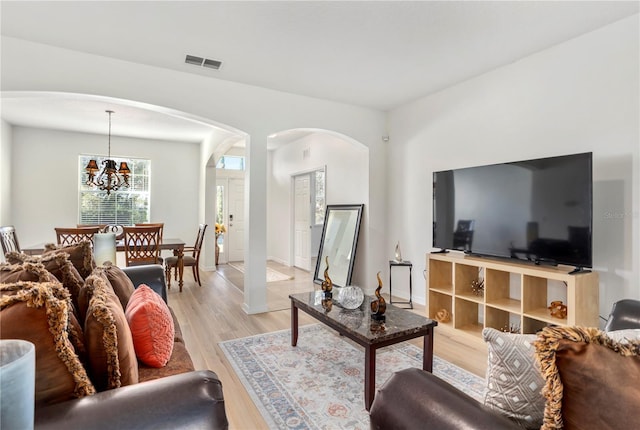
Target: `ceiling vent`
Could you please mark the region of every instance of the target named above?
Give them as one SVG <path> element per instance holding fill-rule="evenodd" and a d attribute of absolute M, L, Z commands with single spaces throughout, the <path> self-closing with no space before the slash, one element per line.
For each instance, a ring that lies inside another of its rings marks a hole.
<path fill-rule="evenodd" d="M 222 62 L 218 60 L 209 59 L 201 57 L 190 55 L 186 55 L 185 63 L 203 67 L 211 68 L 212 69 L 218 70 L 222 67 Z"/>

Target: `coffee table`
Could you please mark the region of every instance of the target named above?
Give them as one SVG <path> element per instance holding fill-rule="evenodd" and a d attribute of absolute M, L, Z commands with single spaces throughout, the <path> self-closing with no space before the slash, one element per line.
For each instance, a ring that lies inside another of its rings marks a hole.
<path fill-rule="evenodd" d="M 375 370 L 376 362 L 375 357 L 377 349 L 415 338 L 423 337 L 423 370 L 431 372 L 433 365 L 433 329 L 437 326 L 437 322 L 404 309 L 388 304 L 385 315 L 386 321 L 382 324 L 376 322 L 371 319 L 370 302 L 374 299 L 370 296 L 366 296 L 364 301 L 360 308 L 353 310 L 344 309 L 337 305 L 334 299 L 330 307 L 323 303 L 321 291 L 295 294 L 290 295 L 291 305 L 291 345 L 296 347 L 298 339 L 298 309 L 302 310 L 319 321 L 335 330 L 340 334 L 352 340 L 365 348 L 365 364 L 364 397 L 366 410 L 369 410 L 375 395 Z"/>

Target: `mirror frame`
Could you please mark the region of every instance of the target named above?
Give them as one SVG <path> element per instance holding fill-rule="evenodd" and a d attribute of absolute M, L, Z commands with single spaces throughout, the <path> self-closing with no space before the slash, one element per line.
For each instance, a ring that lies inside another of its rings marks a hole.
<path fill-rule="evenodd" d="M 314 275 L 314 283 L 321 284 L 324 280 L 324 271 L 326 267 L 325 256 L 325 250 L 326 236 L 327 232 L 332 230 L 330 225 L 334 220 L 333 213 L 345 211 L 351 212 L 356 215 L 356 223 L 352 233 L 353 237 L 351 244 L 350 254 L 351 256 L 347 270 L 346 278 L 343 286 L 342 278 L 338 279 L 337 277 L 332 276 L 331 269 L 333 262 L 329 258 L 329 276 L 333 282 L 333 286 L 340 287 L 344 287 L 350 285 L 356 256 L 357 245 L 362 215 L 364 204 L 343 204 L 341 205 L 327 205 L 321 238 L 320 246 Z"/>

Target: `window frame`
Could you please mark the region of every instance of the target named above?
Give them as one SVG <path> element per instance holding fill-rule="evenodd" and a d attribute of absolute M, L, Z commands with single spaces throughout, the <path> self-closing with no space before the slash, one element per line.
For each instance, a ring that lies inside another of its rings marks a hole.
<path fill-rule="evenodd" d="M 129 187 L 114 191 L 108 196 L 104 190 L 86 185 L 87 175 L 85 168 L 89 159 L 96 159 L 98 166 L 102 167 L 102 162 L 107 156 L 92 154 L 79 154 L 78 159 L 79 168 L 78 199 L 78 207 L 77 214 L 78 224 L 107 224 L 130 225 L 149 222 L 151 207 L 151 159 L 131 157 L 117 157 L 117 162 L 126 161 L 131 169 L 129 180 Z M 113 204 L 115 208 L 113 214 L 105 217 L 103 208 L 99 206 L 97 215 L 92 218 L 88 218 L 87 214 L 83 213 L 84 201 L 83 197 L 87 195 L 93 195 L 102 200 L 123 198 L 131 202 L 131 207 L 123 207 L 119 210 L 118 205 L 124 204 L 116 200 Z M 143 211 L 135 207 L 141 204 L 145 207 Z M 140 163 L 144 164 L 140 173 Z M 122 212 L 130 215 L 122 217 Z M 140 184 L 142 189 L 136 189 Z M 142 196 L 142 202 L 138 199 Z"/>

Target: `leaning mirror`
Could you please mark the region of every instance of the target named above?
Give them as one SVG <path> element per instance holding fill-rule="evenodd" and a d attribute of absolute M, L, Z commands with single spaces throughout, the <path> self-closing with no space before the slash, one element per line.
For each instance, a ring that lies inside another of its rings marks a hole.
<path fill-rule="evenodd" d="M 350 285 L 355 258 L 363 204 L 356 205 L 327 205 L 317 262 L 314 277 L 314 283 L 322 283 L 328 259 L 329 265 L 329 274 L 334 286 L 341 287 Z"/>

